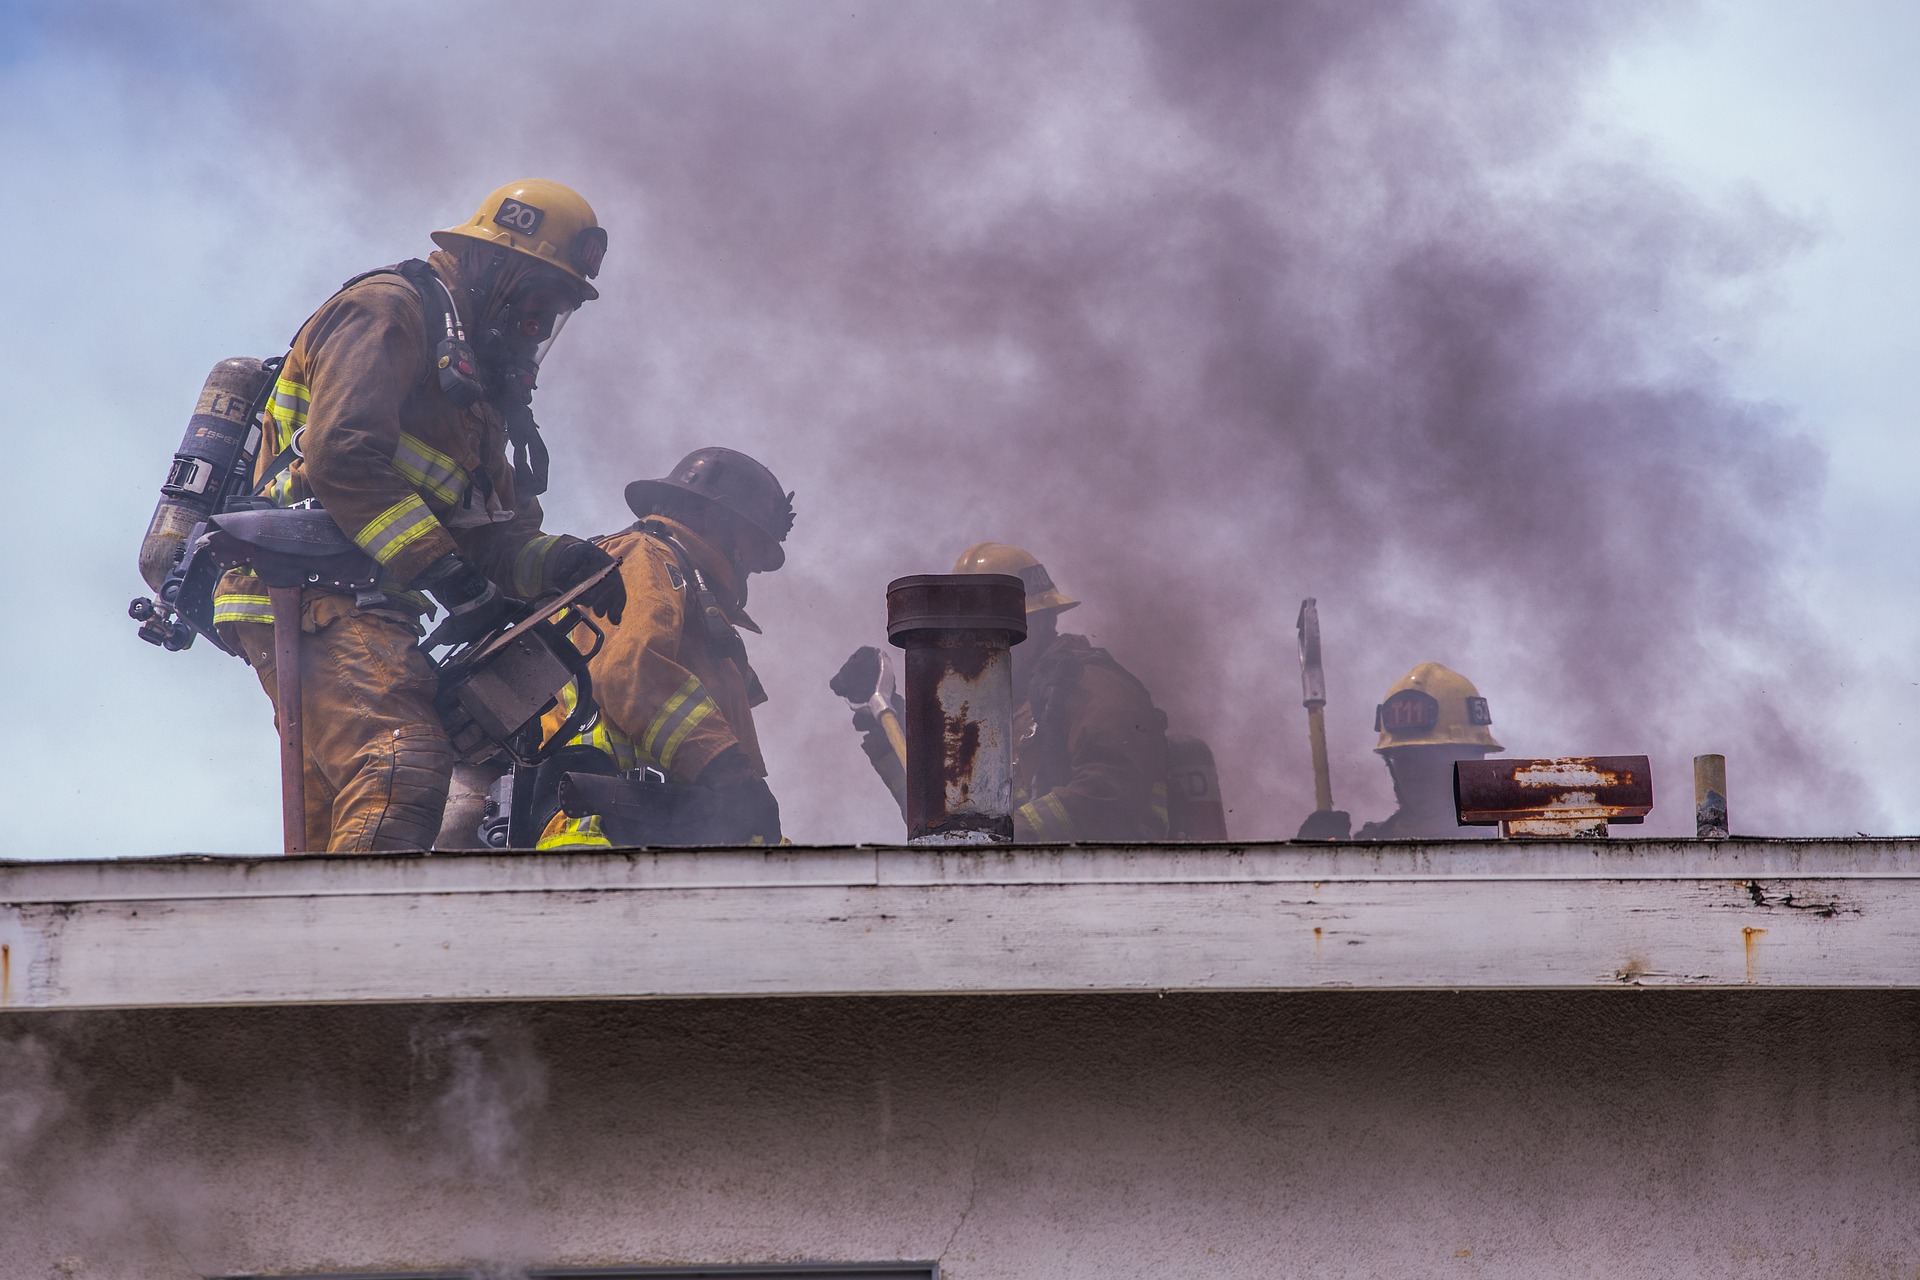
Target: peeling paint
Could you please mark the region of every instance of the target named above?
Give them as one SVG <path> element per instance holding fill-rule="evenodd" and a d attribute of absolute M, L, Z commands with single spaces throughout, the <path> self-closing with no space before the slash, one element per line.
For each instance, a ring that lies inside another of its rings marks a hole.
<path fill-rule="evenodd" d="M 1817 916 L 1830 918 L 1843 912 L 1857 914 L 1857 908 L 1847 907 L 1837 901 L 1801 900 L 1792 893 L 1770 894 L 1760 881 L 1743 881 L 1742 884 L 1754 905 L 1767 908 L 1778 907 L 1809 912 Z"/>

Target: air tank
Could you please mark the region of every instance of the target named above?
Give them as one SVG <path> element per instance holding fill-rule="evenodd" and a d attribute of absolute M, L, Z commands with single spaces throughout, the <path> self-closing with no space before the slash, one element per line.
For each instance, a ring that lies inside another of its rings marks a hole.
<path fill-rule="evenodd" d="M 237 357 L 220 361 L 208 375 L 183 439 L 172 460 L 156 509 L 140 548 L 139 570 L 149 587 L 157 593 L 194 527 L 214 514 L 214 505 L 230 487 L 225 480 L 237 470 L 249 469 L 260 442 L 258 415 L 271 374 L 265 363 L 252 357 Z"/>

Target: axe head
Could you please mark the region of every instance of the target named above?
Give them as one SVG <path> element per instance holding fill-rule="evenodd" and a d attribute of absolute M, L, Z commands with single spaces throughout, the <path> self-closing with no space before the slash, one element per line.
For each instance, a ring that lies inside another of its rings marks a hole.
<path fill-rule="evenodd" d="M 1310 707 L 1325 704 L 1326 697 L 1316 599 L 1308 598 L 1302 601 L 1297 621 L 1299 662 L 1301 670 L 1303 705 Z"/>

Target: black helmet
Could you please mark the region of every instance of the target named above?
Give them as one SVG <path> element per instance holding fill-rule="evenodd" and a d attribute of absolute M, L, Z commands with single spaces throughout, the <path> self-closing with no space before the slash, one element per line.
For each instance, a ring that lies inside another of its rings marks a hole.
<path fill-rule="evenodd" d="M 706 447 L 686 455 L 666 478 L 630 482 L 624 493 L 629 506 L 641 519 L 690 497 L 695 505 L 710 504 L 741 520 L 747 528 L 758 535 L 759 549 L 770 570 L 784 565 L 783 542 L 793 526 L 792 493 L 783 490 L 778 480 L 762 463 L 742 453 L 722 447 Z"/>

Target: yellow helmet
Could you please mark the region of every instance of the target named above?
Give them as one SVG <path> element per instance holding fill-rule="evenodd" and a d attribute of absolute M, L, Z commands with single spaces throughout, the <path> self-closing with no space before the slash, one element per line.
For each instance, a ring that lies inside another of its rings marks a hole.
<path fill-rule="evenodd" d="M 434 243 L 450 252 L 460 250 L 463 241 L 478 241 L 500 245 L 535 258 L 574 279 L 588 300 L 599 297 L 590 280 L 599 273 L 608 238 L 587 201 L 572 189 L 556 182 L 534 179 L 509 183 L 488 195 L 468 222 L 431 233 Z"/>
<path fill-rule="evenodd" d="M 1396 747 L 1448 745 L 1476 746 L 1492 751 L 1504 750 L 1488 730 L 1492 720 L 1487 702 L 1468 679 L 1437 663 L 1428 662 L 1417 665 L 1390 688 L 1385 699 L 1376 709 L 1377 752 Z"/>
<path fill-rule="evenodd" d="M 1026 588 L 1026 612 L 1030 614 L 1048 611 L 1062 611 L 1077 606 L 1079 601 L 1066 596 L 1057 589 L 1043 565 L 1030 553 L 1020 548 L 995 542 L 980 542 L 967 549 L 957 560 L 952 572 L 1009 574 L 1021 578 Z"/>

